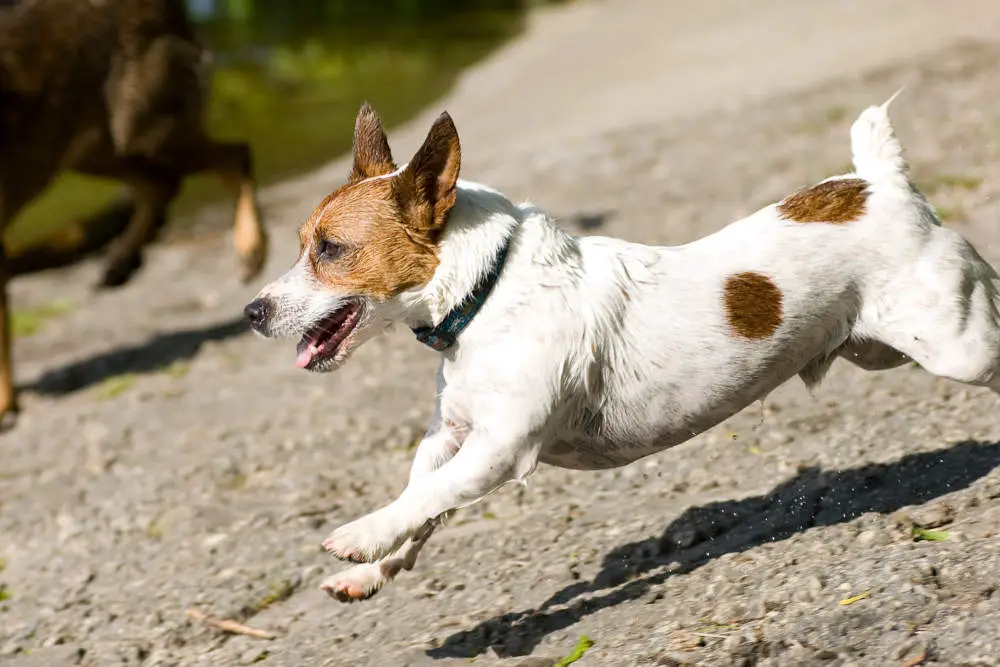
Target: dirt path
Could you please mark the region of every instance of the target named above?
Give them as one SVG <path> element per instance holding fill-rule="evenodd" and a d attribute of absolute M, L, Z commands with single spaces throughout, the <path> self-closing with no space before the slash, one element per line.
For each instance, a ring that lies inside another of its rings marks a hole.
<path fill-rule="evenodd" d="M 239 311 L 254 290 L 237 286 L 228 247 L 211 239 L 156 248 L 141 278 L 117 293 L 93 295 L 94 264 L 24 279 L 13 286 L 20 305 L 70 304 L 18 344 L 16 355 L 27 410 L 18 429 L 0 441 L 0 598 L 0 665 L 383 665 L 552 664 L 587 634 L 595 643 L 578 665 L 839 665 L 1000 665 L 1000 417 L 994 396 L 930 378 L 914 367 L 873 375 L 838 366 L 814 398 L 794 383 L 720 427 L 676 449 L 624 469 L 597 474 L 541 469 L 527 490 L 503 493 L 457 517 L 426 549 L 417 568 L 365 605 L 337 606 L 315 588 L 338 565 L 317 546 L 331 528 L 389 501 L 403 486 L 414 444 L 430 415 L 435 357 L 402 331 L 369 344 L 338 374 L 318 378 L 294 370 L 292 348 L 246 335 Z M 652 0 L 583 3 L 538 15 L 527 36 L 466 76 L 450 98 L 396 133 L 397 156 L 407 153 L 442 105 L 452 110 L 463 136 L 467 175 L 547 206 L 574 229 L 667 244 L 688 241 L 805 183 L 843 169 L 848 160 L 847 128 L 857 110 L 908 84 L 893 113 L 916 175 L 945 216 L 1000 265 L 1000 106 L 1000 43 L 994 43 L 1000 8 L 968 0 L 960 13 L 937 1 L 812 3 L 691 3 L 682 11 Z M 264 198 L 276 228 L 273 276 L 296 255 L 294 225 L 345 175 L 343 160 L 303 180 L 271 189 Z M 274 632 L 274 641 L 225 635 L 185 615 L 190 607 Z M 945 541 L 913 541 L 913 524 L 947 533 Z"/>

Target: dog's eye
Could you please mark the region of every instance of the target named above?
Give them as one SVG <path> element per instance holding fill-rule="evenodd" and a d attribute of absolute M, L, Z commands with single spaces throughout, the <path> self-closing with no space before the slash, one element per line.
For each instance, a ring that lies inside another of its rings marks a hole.
<path fill-rule="evenodd" d="M 325 260 L 334 260 L 340 257 L 344 251 L 344 246 L 336 242 L 326 239 L 318 241 L 317 250 L 319 258 Z"/>

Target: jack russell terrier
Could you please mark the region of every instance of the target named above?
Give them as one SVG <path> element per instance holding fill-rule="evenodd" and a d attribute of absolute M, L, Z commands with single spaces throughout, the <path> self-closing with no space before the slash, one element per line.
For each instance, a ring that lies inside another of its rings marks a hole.
<path fill-rule="evenodd" d="M 420 550 L 441 520 L 512 482 L 523 482 L 539 464 L 594 470 L 622 466 L 681 443 L 732 416 L 797 374 L 813 388 L 838 356 L 868 370 L 889 369 L 911 360 L 936 375 L 1000 392 L 1000 276 L 961 235 L 942 226 L 933 209 L 911 181 L 887 112 L 892 99 L 863 111 L 850 130 L 855 173 L 833 177 L 768 206 L 698 241 L 675 247 L 653 247 L 611 238 L 570 236 L 538 207 L 515 204 L 492 188 L 459 179 L 461 143 L 451 117 L 443 112 L 408 165 L 396 166 L 378 115 L 365 103 L 356 119 L 352 168 L 347 183 L 324 199 L 300 230 L 300 254 L 292 269 L 263 289 L 244 310 L 254 330 L 265 337 L 299 337 L 296 366 L 321 373 L 337 369 L 358 346 L 395 323 L 404 323 L 441 355 L 435 415 L 416 452 L 407 486 L 394 502 L 334 530 L 322 544 L 333 556 L 359 564 L 327 579 L 321 587 L 338 601 L 370 598 L 403 569 L 412 569 Z"/>

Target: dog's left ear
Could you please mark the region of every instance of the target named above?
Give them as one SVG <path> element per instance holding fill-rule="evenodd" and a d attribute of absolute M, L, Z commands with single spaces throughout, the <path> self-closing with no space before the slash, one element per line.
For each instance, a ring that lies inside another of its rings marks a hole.
<path fill-rule="evenodd" d="M 393 159 L 386 135 L 379 116 L 366 101 L 360 109 L 356 118 L 353 145 L 353 163 L 348 182 L 353 183 L 369 178 L 389 174 L 397 169 Z"/>
<path fill-rule="evenodd" d="M 449 114 L 445 111 L 434 122 L 423 144 L 400 175 L 400 180 L 405 186 L 407 197 L 412 198 L 411 205 L 420 208 L 430 207 L 430 220 L 426 220 L 426 214 L 420 217 L 433 231 L 442 228 L 456 200 L 456 188 L 461 162 L 461 151 L 457 130 Z"/>

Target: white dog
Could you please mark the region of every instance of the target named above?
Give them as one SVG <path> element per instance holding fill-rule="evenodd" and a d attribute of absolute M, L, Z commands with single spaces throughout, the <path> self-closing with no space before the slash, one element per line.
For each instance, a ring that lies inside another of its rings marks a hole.
<path fill-rule="evenodd" d="M 417 451 L 407 487 L 393 503 L 333 531 L 323 544 L 334 555 L 360 564 L 325 580 L 323 588 L 339 601 L 369 598 L 403 569 L 412 569 L 419 551 L 440 520 L 511 482 L 524 481 L 540 462 L 575 469 L 602 469 L 625 465 L 690 439 L 763 397 L 797 373 L 810 387 L 818 383 L 838 355 L 866 369 L 888 369 L 911 359 L 933 374 L 1000 391 L 1000 277 L 961 235 L 941 226 L 932 208 L 908 178 L 902 152 L 887 115 L 890 101 L 864 111 L 850 129 L 855 173 L 832 178 L 762 209 L 699 241 L 676 247 L 653 247 L 609 238 L 569 236 L 537 207 L 514 204 L 495 190 L 459 179 L 460 142 L 450 116 L 441 114 L 411 162 L 397 169 L 377 114 L 365 104 L 356 119 L 353 168 L 348 183 L 327 197 L 300 230 L 300 257 L 289 272 L 263 289 L 245 311 L 255 330 L 265 336 L 299 336 L 297 366 L 316 371 L 332 371 L 358 346 L 393 323 L 406 323 L 422 341 L 441 351 L 436 415 Z"/>

